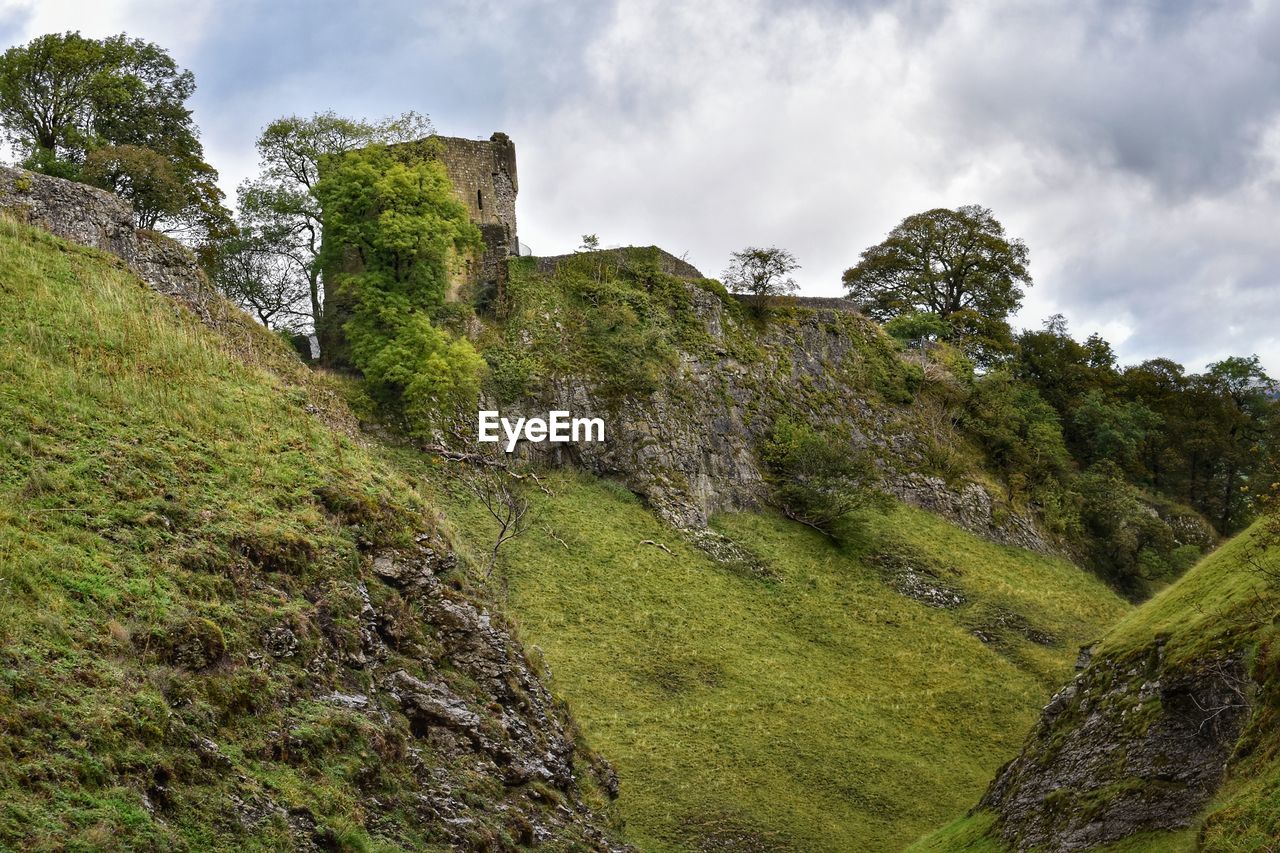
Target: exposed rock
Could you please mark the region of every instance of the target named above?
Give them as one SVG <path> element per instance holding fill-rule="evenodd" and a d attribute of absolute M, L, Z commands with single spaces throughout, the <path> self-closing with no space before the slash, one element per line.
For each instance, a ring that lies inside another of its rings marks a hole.
<path fill-rule="evenodd" d="M 939 514 L 975 534 L 1000 543 L 1021 547 L 1041 553 L 1054 553 L 1055 550 L 1028 517 L 1009 512 L 999 512 L 989 492 L 978 483 L 970 483 L 957 490 L 950 487 L 940 478 L 910 473 L 905 475 L 890 477 L 888 485 L 893 494 L 907 504 Z"/>
<path fill-rule="evenodd" d="M 381 552 L 369 556 L 374 574 L 412 599 L 435 631 L 441 656 L 415 674 L 404 667 L 384 670 L 377 661 L 393 657 L 385 651 L 370 650 L 367 668 L 373 672 L 378 690 L 367 696 L 329 695 L 327 700 L 373 714 L 389 705 L 406 716 L 415 735 L 428 741 L 437 755 L 452 756 L 447 766 L 467 765 L 498 780 L 513 793 L 534 782 L 559 790 L 567 806 L 553 811 L 557 818 L 549 822 L 543 804 L 525 797 L 506 798 L 504 807 L 520 813 L 531 837 L 547 842 L 565 838 L 567 828 L 589 840 L 595 849 L 615 849 L 580 798 L 572 725 L 532 668 L 521 647 L 493 615 L 443 586 L 434 574 L 452 565 L 456 558 L 432 538 L 415 548 Z M 434 793 L 423 796 L 423 813 L 464 844 L 476 807 L 468 801 Z M 607 763 L 593 755 L 581 770 L 593 774 L 605 790 L 616 790 L 617 778 Z M 423 768 L 434 791 L 440 788 L 445 767 Z M 372 617 L 376 623 L 385 617 L 374 606 Z M 458 672 L 464 680 L 458 681 L 445 672 Z M 373 643 L 382 643 L 375 630 Z"/>
<path fill-rule="evenodd" d="M 569 410 L 576 416 L 603 416 L 607 424 L 605 442 L 573 444 L 521 444 L 517 452 L 553 464 L 573 463 L 603 476 L 618 477 L 676 528 L 702 530 L 713 513 L 761 507 L 770 497 L 758 456 L 777 415 L 800 408 L 808 422 L 846 436 L 849 452 L 869 451 L 882 465 L 885 489 L 909 504 L 937 512 L 978 535 L 1043 552 L 1054 550 L 1031 520 L 1003 508 L 976 482 L 953 490 L 942 480 L 910 472 L 922 454 L 916 442 L 880 401 L 868 399 L 867 347 L 883 345 L 876 325 L 842 301 L 836 306 L 801 304 L 787 320 L 750 331 L 759 348 L 758 359 L 747 363 L 736 358 L 728 337 L 731 323 L 739 323 L 720 294 L 691 282 L 686 285 L 693 313 L 706 329 L 710 345 L 696 352 L 682 352 L 679 366 L 657 391 L 618 403 L 591 381 L 567 373 L 547 378 L 536 400 L 506 415 L 545 416 L 548 408 Z"/>
<path fill-rule="evenodd" d="M 961 590 L 941 579 L 934 568 L 907 555 L 896 553 L 883 553 L 870 556 L 869 561 L 880 569 L 886 582 L 899 593 L 927 606 L 945 609 L 953 609 L 966 604 L 967 598 Z"/>
<path fill-rule="evenodd" d="M 262 640 L 262 647 L 275 658 L 290 658 L 298 652 L 299 642 L 297 637 L 293 630 L 286 626 L 277 626 L 267 630 L 264 634 Z"/>
<path fill-rule="evenodd" d="M 1188 827 L 1220 784 L 1232 749 L 1250 713 L 1250 687 L 1239 655 L 1227 655 L 1175 670 L 1164 667 L 1160 643 L 1146 657 L 1126 662 L 1096 661 L 1050 700 L 1019 757 L 1003 767 L 980 804 L 996 813 L 1002 839 L 1015 850 L 1074 851 L 1115 842 L 1140 832 Z"/>
<path fill-rule="evenodd" d="M 404 670 L 398 670 L 388 678 L 386 688 L 399 699 L 401 705 L 411 720 L 420 724 L 442 725 L 466 734 L 478 734 L 480 716 L 470 711 L 465 702 L 442 683 L 426 683 L 412 676 Z"/>
<path fill-rule="evenodd" d="M 112 193 L 85 185 L 17 168 L 0 166 L 0 209 L 28 224 L 39 227 L 72 242 L 104 251 L 118 257 L 152 289 L 178 299 L 207 321 L 217 296 L 188 248 L 162 235 L 136 229 L 133 225 L 132 209 L 127 202 Z"/>
<path fill-rule="evenodd" d="M 1023 615 L 1004 610 L 998 610 L 982 621 L 971 633 L 984 643 L 999 643 L 1010 635 L 1017 635 L 1035 644 L 1048 647 L 1056 645 L 1058 640 L 1052 633 L 1034 627 Z"/>
<path fill-rule="evenodd" d="M 368 696 L 361 694 L 346 694 L 335 691 L 321 697 L 322 701 L 329 702 L 353 710 L 361 710 L 368 707 L 370 703 Z"/>

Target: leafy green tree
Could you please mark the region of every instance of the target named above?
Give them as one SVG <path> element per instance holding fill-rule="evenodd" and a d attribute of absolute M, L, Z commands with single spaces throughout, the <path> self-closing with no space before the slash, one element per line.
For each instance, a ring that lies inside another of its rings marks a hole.
<path fill-rule="evenodd" d="M 375 398 L 410 421 L 412 430 L 422 432 L 439 428 L 454 410 L 475 400 L 485 363 L 465 338 L 455 338 L 430 324 L 431 311 L 443 303 L 451 270 L 464 254 L 479 250 L 483 242 L 464 205 L 457 200 L 440 162 L 400 159 L 384 146 L 373 146 L 332 159 L 316 188 L 325 212 L 325 237 L 321 261 L 328 270 L 335 271 L 340 293 L 350 304 L 352 314 L 343 327 L 354 365 L 363 373 Z"/>
<path fill-rule="evenodd" d="M 751 295 L 756 309 L 764 311 L 774 297 L 794 293 L 799 287 L 790 274 L 801 267 L 790 251 L 776 247 L 748 247 L 740 251 L 732 253 L 730 265 L 722 274 L 725 286 L 732 292 Z"/>
<path fill-rule="evenodd" d="M 883 509 L 888 501 L 876 487 L 880 476 L 869 454 L 852 451 L 849 440 L 830 430 L 824 430 L 783 417 L 776 423 L 762 450 L 767 476 L 781 509 L 788 517 L 833 536 L 837 535 L 846 521 L 859 511 L 870 508 Z"/>
<path fill-rule="evenodd" d="M 1240 528 L 1248 516 L 1250 501 L 1246 488 L 1249 476 L 1264 458 L 1261 442 L 1268 432 L 1269 424 L 1276 416 L 1277 404 L 1269 395 L 1274 383 L 1261 366 L 1259 358 L 1255 355 L 1247 357 L 1230 357 L 1210 365 L 1201 380 L 1203 387 L 1215 396 L 1219 403 L 1213 420 L 1217 428 L 1213 433 L 1217 439 L 1217 458 L 1211 472 L 1217 498 L 1216 519 L 1219 529 L 1225 533 Z"/>
<path fill-rule="evenodd" d="M 884 326 L 885 332 L 905 346 L 918 349 L 922 348 L 926 343 L 947 337 L 951 330 L 950 324 L 939 316 L 929 312 L 913 311 L 895 317 L 888 321 Z"/>
<path fill-rule="evenodd" d="M 1071 457 L 1066 446 L 1058 413 L 1042 399 L 1035 388 L 1014 378 L 1006 371 L 996 371 L 977 380 L 966 406 L 964 422 L 971 435 L 977 439 L 991 464 L 1007 485 L 1009 499 L 1014 501 L 1039 500 L 1046 491 L 1059 490 L 1071 471 Z"/>
<path fill-rule="evenodd" d="M 154 229 L 161 219 L 179 216 L 190 201 L 190 195 L 178 168 L 167 158 L 150 148 L 130 145 L 111 145 L 90 150 L 86 156 L 81 171 L 81 177 L 87 183 L 107 189 L 128 200 L 134 208 L 136 225 L 143 228 Z"/>
<path fill-rule="evenodd" d="M 0 125 L 28 168 L 75 180 L 89 180 L 110 189 L 120 189 L 138 205 L 139 225 L 200 236 L 221 233 L 230 222 L 217 185 L 217 173 L 203 160 L 203 151 L 187 102 L 196 87 L 191 72 L 179 68 L 163 47 L 122 34 L 97 40 L 72 32 L 40 36 L 26 45 L 13 47 L 0 56 Z M 113 149 L 90 161 L 91 154 L 102 148 Z"/>
<path fill-rule="evenodd" d="M 373 144 L 391 144 L 415 140 L 434 132 L 428 117 L 412 112 L 375 121 L 342 117 L 330 111 L 306 117 L 290 116 L 275 120 L 262 131 L 256 144 L 260 160 L 260 174 L 237 188 L 241 231 L 253 234 L 255 241 L 277 256 L 284 269 L 290 270 L 308 293 L 312 327 L 319 328 L 323 318 L 324 298 L 320 259 L 324 230 L 323 211 L 318 192 L 323 161 Z"/>
<path fill-rule="evenodd" d="M 1142 403 L 1111 399 L 1100 388 L 1092 388 L 1072 408 L 1069 417 L 1070 431 L 1080 449 L 1077 455 L 1077 462 L 1086 467 L 1103 460 L 1109 461 L 1128 474 L 1137 477 L 1143 474 L 1142 451 L 1148 432 L 1158 427 L 1161 421 L 1158 415 Z"/>
<path fill-rule="evenodd" d="M 984 319 L 1002 324 L 1020 304 L 1025 288 L 1031 286 L 1027 248 L 1023 241 L 1006 237 L 1004 229 L 989 209 L 970 204 L 954 210 L 939 208 L 910 216 L 892 230 L 885 241 L 862 252 L 860 263 L 844 272 L 843 281 L 850 297 L 871 317 L 883 323 L 907 312 L 926 312 L 947 320 L 957 312 L 972 311 Z"/>

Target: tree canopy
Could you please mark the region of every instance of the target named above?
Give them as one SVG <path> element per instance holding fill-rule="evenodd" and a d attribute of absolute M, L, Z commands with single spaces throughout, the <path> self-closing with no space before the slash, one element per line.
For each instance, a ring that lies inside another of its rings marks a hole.
<path fill-rule="evenodd" d="M 1020 305 L 1024 291 L 1032 282 L 1027 268 L 1028 250 L 1023 241 L 1006 237 L 1004 229 L 989 209 L 969 204 L 954 210 L 939 208 L 910 216 L 892 230 L 885 241 L 862 252 L 860 263 L 844 272 L 842 280 L 851 297 L 869 316 L 882 322 L 904 313 L 927 312 L 945 320 L 958 312 L 973 311 L 985 318 L 1003 320 Z"/>
<path fill-rule="evenodd" d="M 324 295 L 319 262 L 323 236 L 323 213 L 318 194 L 322 161 L 371 145 L 412 141 L 434 132 L 428 117 L 412 112 L 373 121 L 343 117 L 330 111 L 306 117 L 290 116 L 274 120 L 263 130 L 256 144 L 260 160 L 259 175 L 238 187 L 239 229 L 256 255 L 274 255 L 276 272 L 288 273 L 295 280 L 287 290 L 299 295 L 300 303 L 289 312 L 307 321 L 302 324 L 317 328 L 323 319 Z"/>
<path fill-rule="evenodd" d="M 122 194 L 135 206 L 140 227 L 208 233 L 222 231 L 229 223 L 214 169 L 206 163 L 188 102 L 196 86 L 191 72 L 179 68 L 166 51 L 155 44 L 121 34 L 103 39 L 88 39 L 76 32 L 41 35 L 26 45 L 12 47 L 0 55 L 0 124 L 9 143 L 21 154 L 23 166 L 52 175 L 92 183 Z"/>

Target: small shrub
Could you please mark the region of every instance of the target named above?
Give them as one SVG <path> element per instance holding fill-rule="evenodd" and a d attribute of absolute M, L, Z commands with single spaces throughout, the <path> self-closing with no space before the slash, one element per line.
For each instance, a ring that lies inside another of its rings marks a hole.
<path fill-rule="evenodd" d="M 768 480 L 783 511 L 787 516 L 833 536 L 838 526 L 857 511 L 870 507 L 884 507 L 887 499 L 874 487 L 880 477 L 869 454 L 855 450 L 849 437 L 784 418 L 776 422 L 762 452 Z"/>
<path fill-rule="evenodd" d="M 222 631 L 218 625 L 209 619 L 200 617 L 191 617 L 169 631 L 164 639 L 165 647 L 165 658 L 175 666 L 194 671 L 205 669 L 220 661 L 226 653 L 226 642 Z"/>

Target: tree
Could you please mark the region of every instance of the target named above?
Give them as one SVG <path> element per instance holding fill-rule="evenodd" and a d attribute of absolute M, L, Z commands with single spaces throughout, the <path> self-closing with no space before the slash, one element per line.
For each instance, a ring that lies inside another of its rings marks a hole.
<path fill-rule="evenodd" d="M 150 148 L 130 145 L 112 145 L 93 149 L 86 155 L 81 171 L 81 177 L 85 182 L 111 191 L 124 198 L 133 205 L 137 227 L 154 229 L 161 219 L 179 215 L 190 201 L 190 195 L 178 170 L 171 161 Z"/>
<path fill-rule="evenodd" d="M 237 233 L 217 242 L 210 254 L 206 265 L 211 279 L 222 292 L 248 310 L 267 328 L 294 331 L 305 329 L 310 322 L 305 281 L 299 279 L 292 268 L 267 244 L 253 234 Z"/>
<path fill-rule="evenodd" d="M 914 311 L 899 315 L 885 324 L 885 332 L 908 348 L 923 349 L 925 344 L 947 336 L 950 331 L 950 326 L 946 321 L 932 313 Z"/>
<path fill-rule="evenodd" d="M 1013 376 L 1034 385 L 1040 394 L 1064 419 L 1078 400 L 1092 388 L 1109 389 L 1118 377 L 1114 370 L 1114 358 L 1107 343 L 1097 335 L 1092 335 L 1084 345 L 1071 338 L 1063 315 L 1055 315 L 1046 320 L 1042 329 L 1024 331 L 1017 337 L 1017 353 L 1011 364 Z"/>
<path fill-rule="evenodd" d="M 1044 494 L 1060 489 L 1070 472 L 1071 458 L 1067 450 L 1057 412 L 1043 400 L 1035 388 L 1013 378 L 1007 371 L 997 371 L 983 377 L 976 382 L 966 406 L 963 423 L 978 442 L 994 470 L 1001 475 L 1007 487 L 1009 500 L 1040 499 Z"/>
<path fill-rule="evenodd" d="M 885 241 L 864 251 L 858 264 L 843 273 L 843 282 L 850 295 L 871 318 L 883 322 L 906 312 L 927 312 L 944 319 L 963 310 L 972 310 L 987 318 L 1004 321 L 1020 304 L 1024 289 L 1033 283 L 1027 269 L 1028 249 L 1021 240 L 1006 238 L 1003 226 L 996 220 L 989 209 L 970 204 L 954 210 L 940 208 L 910 216 L 892 230 Z"/>
<path fill-rule="evenodd" d="M 494 542 L 489 552 L 484 575 L 484 581 L 490 580 L 496 567 L 500 550 L 503 545 L 527 532 L 530 522 L 530 503 L 519 481 L 514 480 L 512 473 L 502 468 L 482 466 L 466 479 L 467 485 L 496 524 Z"/>
<path fill-rule="evenodd" d="M 780 508 L 787 517 L 835 537 L 848 519 L 864 509 L 885 509 L 888 505 L 887 498 L 877 488 L 879 473 L 870 454 L 852 451 L 848 438 L 842 438 L 833 430 L 818 430 L 806 423 L 779 418 L 762 450 L 767 482 L 771 484 Z"/>
<path fill-rule="evenodd" d="M 214 169 L 206 163 L 187 101 L 196 89 L 192 73 L 179 68 L 163 47 L 122 34 L 95 41 L 70 32 L 44 35 L 0 55 L 0 125 L 28 168 L 65 178 L 88 181 L 122 193 L 138 206 L 138 226 L 204 235 L 221 233 L 229 223 Z"/>
<path fill-rule="evenodd" d="M 323 232 L 323 215 L 318 193 L 322 161 L 368 146 L 411 141 L 434 132 L 428 117 L 410 112 L 376 121 L 341 117 L 330 111 L 307 117 L 290 116 L 274 121 L 264 129 L 256 144 L 260 160 L 260 175 L 237 188 L 241 231 L 252 233 L 265 249 L 274 253 L 306 289 L 309 299 L 310 326 L 318 327 L 323 317 L 324 298 L 320 266 Z"/>
<path fill-rule="evenodd" d="M 441 162 L 397 159 L 386 147 L 376 145 L 332 159 L 315 190 L 326 212 L 325 237 L 320 263 L 335 272 L 339 291 L 353 312 L 343 328 L 354 365 L 364 374 L 373 396 L 392 411 L 406 418 L 415 432 L 430 432 L 458 408 L 475 402 L 485 363 L 465 338 L 456 338 L 430 324 L 430 312 L 443 303 L 451 267 L 461 255 L 482 248 L 482 239 L 465 206 L 457 200 Z"/>
<path fill-rule="evenodd" d="M 801 267 L 790 251 L 776 247 L 763 248 L 748 247 L 740 251 L 732 253 L 730 266 L 722 273 L 724 283 L 731 292 L 749 294 L 758 310 L 763 310 L 774 297 L 795 292 L 799 287 L 789 274 Z"/>
<path fill-rule="evenodd" d="M 1275 419 L 1277 404 L 1268 396 L 1274 382 L 1263 369 L 1257 355 L 1246 357 L 1230 357 L 1210 365 L 1200 380 L 1201 385 L 1216 397 L 1219 404 L 1216 410 L 1208 410 L 1215 429 L 1210 432 L 1217 440 L 1215 463 L 1208 473 L 1217 486 L 1209 495 L 1217 498 L 1216 519 L 1219 529 L 1225 533 L 1238 529 L 1247 513 L 1250 502 L 1246 487 L 1249 474 L 1258 467 L 1262 455 L 1261 440 L 1266 436 L 1270 422 Z"/>

